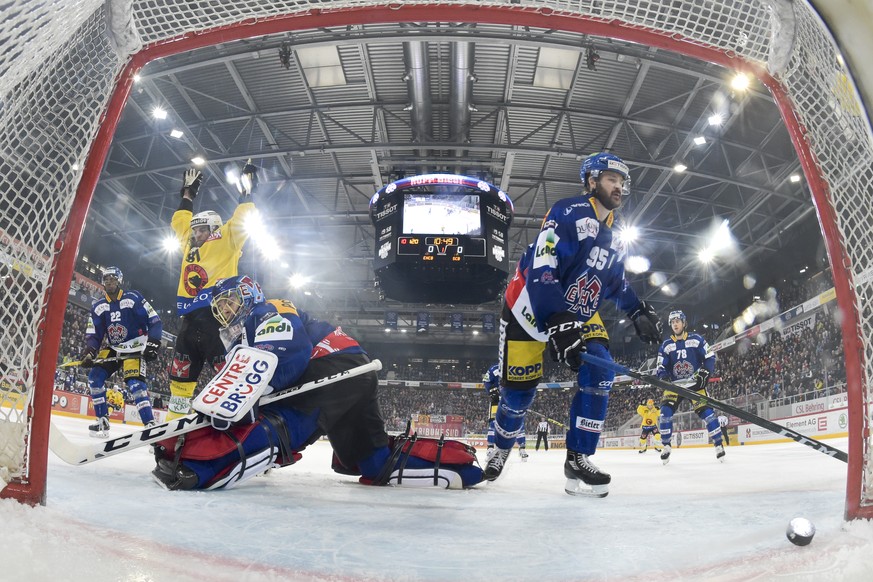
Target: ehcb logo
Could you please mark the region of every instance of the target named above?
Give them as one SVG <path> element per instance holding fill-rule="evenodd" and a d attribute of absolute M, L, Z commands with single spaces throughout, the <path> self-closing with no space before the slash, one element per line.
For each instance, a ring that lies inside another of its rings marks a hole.
<path fill-rule="evenodd" d="M 596 312 L 602 286 L 601 282 L 597 276 L 592 276 L 590 281 L 586 272 L 572 284 L 566 291 L 564 296 L 565 300 L 569 305 L 569 311 L 580 314 L 584 320 L 590 319 Z"/>
<path fill-rule="evenodd" d="M 378 253 L 380 258 L 385 260 L 388 256 L 391 246 L 391 245 L 390 241 L 388 241 L 383 244 L 380 248 Z"/>
<path fill-rule="evenodd" d="M 492 245 L 492 253 L 495 259 L 499 262 L 503 263 L 505 256 L 505 252 L 503 247 L 499 245 Z"/>

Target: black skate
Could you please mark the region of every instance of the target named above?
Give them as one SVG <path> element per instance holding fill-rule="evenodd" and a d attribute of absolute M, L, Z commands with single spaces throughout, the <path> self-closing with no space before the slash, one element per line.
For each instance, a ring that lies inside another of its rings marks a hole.
<path fill-rule="evenodd" d="M 647 450 L 647 448 L 643 448 L 638 451 L 639 454 L 642 454 L 646 452 Z"/>
<path fill-rule="evenodd" d="M 109 421 L 107 417 L 99 417 L 96 423 L 89 426 L 89 436 L 97 438 L 104 438 L 108 437 L 108 433 L 110 429 L 110 425 Z"/>
<path fill-rule="evenodd" d="M 498 478 L 501 474 L 510 453 L 512 449 L 501 449 L 496 447 L 488 451 L 486 466 L 483 475 L 484 480 L 492 481 Z"/>
<path fill-rule="evenodd" d="M 568 450 L 564 468 L 564 472 L 566 479 L 565 490 L 569 495 L 596 497 L 604 497 L 608 495 L 608 485 L 611 481 L 611 476 L 602 471 L 591 462 L 588 455 Z"/>
<path fill-rule="evenodd" d="M 724 462 L 725 452 L 724 446 L 720 445 L 715 446 L 716 453 L 716 457 L 719 462 Z"/>
<path fill-rule="evenodd" d="M 672 448 L 670 444 L 666 444 L 663 448 L 663 452 L 661 453 L 660 457 L 664 465 L 668 463 Z"/>

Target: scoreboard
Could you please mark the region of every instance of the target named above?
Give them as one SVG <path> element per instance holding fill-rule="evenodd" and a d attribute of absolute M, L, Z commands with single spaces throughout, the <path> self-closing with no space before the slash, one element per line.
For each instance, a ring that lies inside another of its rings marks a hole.
<path fill-rule="evenodd" d="M 480 303 L 496 299 L 511 268 L 507 251 L 508 231 L 513 215 L 512 203 L 508 196 L 493 185 L 475 178 L 450 174 L 428 174 L 401 179 L 380 189 L 370 200 L 370 216 L 375 228 L 375 245 L 374 268 L 377 280 L 386 296 L 406 302 Z"/>

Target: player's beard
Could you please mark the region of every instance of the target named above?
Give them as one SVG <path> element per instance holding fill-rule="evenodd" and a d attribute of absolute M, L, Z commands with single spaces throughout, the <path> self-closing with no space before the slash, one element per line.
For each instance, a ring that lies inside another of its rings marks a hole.
<path fill-rule="evenodd" d="M 605 208 L 610 211 L 618 209 L 621 205 L 622 201 L 622 195 L 620 191 L 618 192 L 617 197 L 607 192 L 602 187 L 598 180 L 595 185 L 594 196 L 599 203 Z"/>

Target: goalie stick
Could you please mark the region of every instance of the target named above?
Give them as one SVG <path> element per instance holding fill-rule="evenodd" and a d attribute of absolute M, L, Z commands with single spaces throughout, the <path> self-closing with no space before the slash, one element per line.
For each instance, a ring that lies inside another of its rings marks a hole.
<path fill-rule="evenodd" d="M 604 368 L 611 369 L 618 374 L 624 374 L 648 383 L 662 389 L 672 391 L 693 401 L 711 405 L 716 408 L 775 433 L 810 447 L 824 454 L 844 462 L 848 463 L 848 457 L 847 453 L 822 442 L 806 436 L 792 429 L 783 426 L 708 396 L 703 396 L 688 388 L 662 380 L 654 376 L 639 373 L 619 364 L 583 352 L 580 357 L 587 363 Z"/>
<path fill-rule="evenodd" d="M 112 439 L 92 444 L 78 444 L 71 441 L 52 423 L 50 427 L 49 445 L 52 452 L 65 462 L 74 465 L 82 465 L 148 445 L 158 441 L 184 434 L 210 425 L 209 417 L 199 414 L 190 414 L 152 427 L 146 428 Z M 322 378 L 291 387 L 263 396 L 258 405 L 263 405 L 297 395 L 343 380 L 367 373 L 381 370 L 382 366 L 380 360 L 376 359 L 369 363 Z"/>

